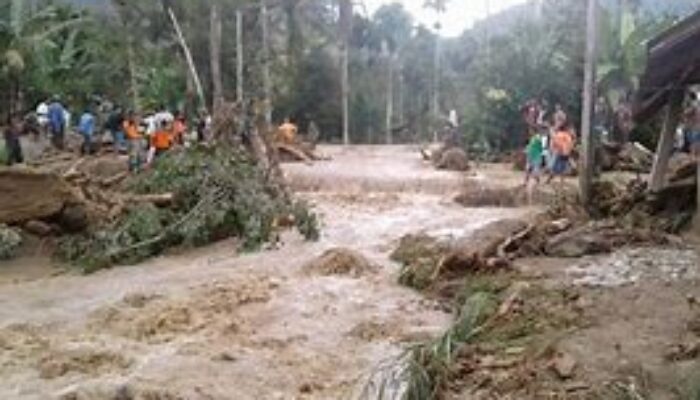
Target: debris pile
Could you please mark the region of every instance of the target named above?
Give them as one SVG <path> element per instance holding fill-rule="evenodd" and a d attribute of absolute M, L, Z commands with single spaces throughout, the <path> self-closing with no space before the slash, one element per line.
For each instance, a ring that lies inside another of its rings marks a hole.
<path fill-rule="evenodd" d="M 107 222 L 90 227 L 89 231 L 62 239 L 60 251 L 62 258 L 80 265 L 89 271 L 110 266 L 114 263 L 134 263 L 176 246 L 200 246 L 229 237 L 238 237 L 245 248 L 255 248 L 274 239 L 280 227 L 295 225 L 307 238 L 314 239 L 318 236 L 316 220 L 304 203 L 294 202 L 281 185 L 272 179 L 247 153 L 223 146 L 214 148 L 200 147 L 168 153 L 157 161 L 154 168 L 125 182 L 128 193 L 116 207 L 120 212 Z"/>
<path fill-rule="evenodd" d="M 621 144 L 618 143 L 606 142 L 602 144 L 599 155 L 601 164 L 604 171 L 610 171 L 614 170 L 621 171 L 626 171 L 640 173 L 647 173 L 651 171 L 654 158 L 653 152 L 637 142 Z"/>
<path fill-rule="evenodd" d="M 325 276 L 338 275 L 350 276 L 356 278 L 377 272 L 378 267 L 371 262 L 363 255 L 353 250 L 342 248 L 333 248 L 323 253 L 323 254 L 307 263 L 302 269 L 309 274 L 316 274 Z"/>
<path fill-rule="evenodd" d="M 402 284 L 421 290 L 430 289 L 441 291 L 446 289 L 434 285 L 461 279 L 468 274 L 483 271 L 496 271 L 506 268 L 510 265 L 507 259 L 499 255 L 503 252 L 501 246 L 528 226 L 525 222 L 517 220 L 500 220 L 489 224 L 466 237 L 448 240 L 433 238 L 426 235 L 408 235 L 401 239 L 398 247 L 391 256 L 393 260 L 399 262 L 403 265 L 399 279 Z"/>

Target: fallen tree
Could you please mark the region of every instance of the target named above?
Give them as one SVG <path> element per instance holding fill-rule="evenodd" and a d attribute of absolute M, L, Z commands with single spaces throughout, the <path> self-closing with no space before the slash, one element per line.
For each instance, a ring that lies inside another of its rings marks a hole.
<path fill-rule="evenodd" d="M 317 220 L 304 203 L 294 201 L 286 192 L 281 184 L 267 173 L 248 152 L 228 146 L 210 147 L 200 147 L 168 153 L 157 161 L 150 171 L 132 178 L 126 182 L 127 195 L 123 196 L 123 209 L 112 221 L 90 228 L 89 232 L 63 239 L 59 252 L 62 258 L 79 265 L 88 271 L 108 267 L 116 263 L 134 263 L 177 246 L 194 247 L 231 237 L 239 238 L 244 249 L 254 249 L 266 242 L 274 240 L 279 229 L 291 223 L 308 239 L 318 238 Z"/>

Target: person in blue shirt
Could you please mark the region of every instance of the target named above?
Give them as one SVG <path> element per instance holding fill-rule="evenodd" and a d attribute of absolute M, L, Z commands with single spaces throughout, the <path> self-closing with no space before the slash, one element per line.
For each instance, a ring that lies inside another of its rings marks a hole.
<path fill-rule="evenodd" d="M 79 133 L 83 138 L 83 143 L 81 147 L 81 153 L 84 155 L 93 153 L 92 139 L 94 134 L 95 128 L 95 117 L 88 108 L 87 108 L 80 118 L 78 128 Z"/>
<path fill-rule="evenodd" d="M 51 136 L 52 143 L 54 147 L 62 151 L 64 147 L 65 127 L 66 122 L 65 117 L 65 110 L 58 97 L 59 96 L 54 96 L 48 110 L 49 127 Z"/>

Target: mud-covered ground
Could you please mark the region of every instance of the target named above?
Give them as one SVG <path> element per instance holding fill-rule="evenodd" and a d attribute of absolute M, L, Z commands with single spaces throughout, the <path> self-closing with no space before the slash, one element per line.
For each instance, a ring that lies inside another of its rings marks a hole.
<path fill-rule="evenodd" d="M 468 211 L 449 200 L 464 182 L 461 174 L 434 171 L 419 160 L 418 153 L 407 147 L 383 148 L 324 149 L 334 160 L 313 166 L 289 165 L 286 172 L 292 185 L 314 204 L 322 217 L 323 237 L 319 243 L 307 243 L 294 236 L 283 236 L 279 247 L 254 254 L 236 254 L 234 242 L 226 242 L 185 254 L 165 256 L 137 266 L 117 268 L 88 276 L 57 272 L 41 254 L 0 266 L 0 399 L 76 398 L 81 399 L 141 398 L 148 399 L 336 399 L 351 393 L 361 378 L 376 363 L 402 351 L 407 344 L 437 336 L 451 320 L 436 305 L 396 283 L 398 267 L 386 257 L 402 234 L 424 230 L 441 234 L 466 233 L 495 219 L 524 215 L 529 209 L 483 209 Z M 361 253 L 379 266 L 378 272 L 355 276 L 321 276 L 303 269 L 304 264 L 331 247 L 348 247 Z"/>
<path fill-rule="evenodd" d="M 53 267 L 37 245 L 37 253 L 0 266 L 0 399 L 350 399 L 364 378 L 378 363 L 401 353 L 410 344 L 439 336 L 454 318 L 420 294 L 397 284 L 398 266 L 387 258 L 404 234 L 424 232 L 432 236 L 465 235 L 494 220 L 533 215 L 535 208 L 465 208 L 452 200 L 462 190 L 519 186 L 523 177 L 506 166 L 485 165 L 467 174 L 437 171 L 421 161 L 416 148 L 396 147 L 322 147 L 332 161 L 284 166 L 287 178 L 298 194 L 313 203 L 322 220 L 322 240 L 310 244 L 293 235 L 284 235 L 277 246 L 255 254 L 237 254 L 234 241 L 225 242 L 184 254 L 171 254 L 145 263 L 82 276 Z M 668 360 L 668 352 L 700 341 L 700 320 L 698 251 L 691 249 L 622 249 L 611 255 L 574 260 L 521 259 L 516 266 L 530 280 L 548 285 L 571 287 L 580 295 L 575 306 L 585 310 L 586 324 L 575 331 L 560 332 L 555 343 L 576 361 L 574 375 L 568 383 L 573 387 L 602 385 L 613 380 L 635 379 L 631 384 L 652 386 L 653 399 L 675 399 L 672 388 L 697 365 L 691 354 L 683 354 L 683 360 Z M 330 248 L 345 247 L 364 255 L 375 267 L 346 275 L 328 275 L 304 266 Z M 458 398 L 477 398 L 467 388 Z"/>

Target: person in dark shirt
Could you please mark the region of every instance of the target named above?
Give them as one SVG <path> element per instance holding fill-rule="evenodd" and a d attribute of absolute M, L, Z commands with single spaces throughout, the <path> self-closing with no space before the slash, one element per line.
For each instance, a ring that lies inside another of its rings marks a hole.
<path fill-rule="evenodd" d="M 13 113 L 8 120 L 8 126 L 4 133 L 5 144 L 7 152 L 7 157 L 6 164 L 10 166 L 17 163 L 22 164 L 24 161 L 20 138 L 23 132 L 24 128 L 22 119 L 17 115 Z"/>

